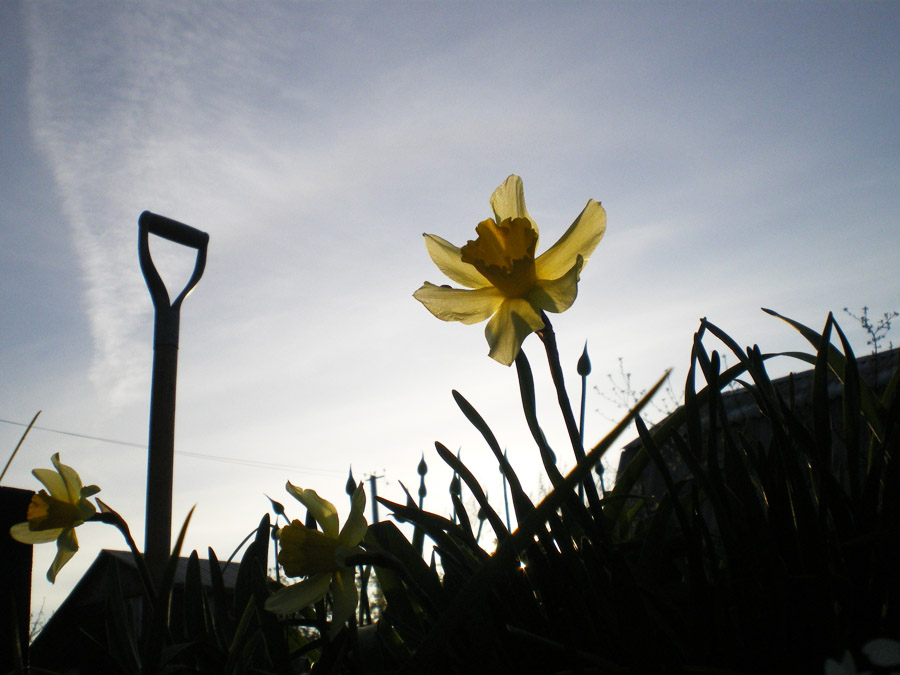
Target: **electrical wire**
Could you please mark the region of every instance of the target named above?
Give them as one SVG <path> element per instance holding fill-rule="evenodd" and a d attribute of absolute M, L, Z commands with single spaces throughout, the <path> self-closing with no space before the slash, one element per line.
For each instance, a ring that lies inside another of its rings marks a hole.
<path fill-rule="evenodd" d="M 328 475 L 343 475 L 344 471 L 323 469 L 316 469 L 292 465 L 267 462 L 176 450 L 174 454 L 203 460 L 282 471 L 288 471 L 300 473 Z M 143 444 L 55 429 L 34 425 L 31 430 L 36 430 L 106 443 L 141 449 L 148 450 L 147 444 Z M 0 423 L 23 427 L 28 427 L 28 424 L 13 421 L 0 418 Z"/>

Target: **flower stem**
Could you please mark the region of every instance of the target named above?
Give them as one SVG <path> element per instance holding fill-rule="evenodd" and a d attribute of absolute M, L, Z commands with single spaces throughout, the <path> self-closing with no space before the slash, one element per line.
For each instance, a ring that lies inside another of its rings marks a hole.
<path fill-rule="evenodd" d="M 557 392 L 558 401 L 566 426 L 577 462 L 581 464 L 586 458 L 580 434 L 566 389 L 554 330 L 545 312 L 541 312 L 545 327 L 536 332 L 545 346 L 552 378 Z M 583 482 L 590 508 L 595 518 L 599 518 L 601 511 L 601 502 L 594 483 L 589 476 Z"/>
<path fill-rule="evenodd" d="M 586 397 L 586 375 L 581 375 L 581 399 L 579 425 L 578 424 L 579 434 L 579 440 L 583 451 L 584 439 L 584 427 L 585 419 Z M 582 499 L 584 491 L 583 483 L 579 485 L 579 498 Z"/>
<path fill-rule="evenodd" d="M 154 585 L 146 565 L 143 555 L 137 546 L 130 532 L 130 528 L 124 519 L 116 512 L 98 500 L 102 508 L 101 512 L 95 514 L 91 520 L 113 525 L 118 529 L 125 539 L 131 551 L 146 594 L 155 613 L 158 605 L 158 600 Z"/>

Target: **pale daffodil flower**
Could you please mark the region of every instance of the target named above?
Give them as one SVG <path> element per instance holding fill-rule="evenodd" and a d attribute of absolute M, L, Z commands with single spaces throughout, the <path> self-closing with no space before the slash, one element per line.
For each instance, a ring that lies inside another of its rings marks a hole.
<path fill-rule="evenodd" d="M 288 492 L 306 507 L 322 530 L 310 529 L 296 519 L 278 531 L 279 550 L 278 560 L 287 576 L 307 578 L 278 591 L 268 598 L 265 604 L 266 609 L 280 615 L 294 613 L 319 601 L 330 591 L 333 600 L 331 635 L 335 635 L 354 613 L 359 602 L 355 581 L 355 568 L 343 563 L 348 556 L 363 552 L 359 545 L 366 533 L 368 524 L 363 514 L 366 502 L 365 492 L 360 482 L 352 496 L 350 514 L 342 528 L 338 531 L 338 514 L 333 504 L 319 497 L 315 491 L 298 488 L 288 482 L 286 487 Z"/>
<path fill-rule="evenodd" d="M 10 527 L 10 535 L 18 541 L 27 544 L 57 542 L 57 553 L 47 575 L 48 580 L 53 583 L 59 571 L 79 549 L 74 528 L 96 515 L 96 508 L 87 500 L 101 489 L 94 485 L 83 487 L 79 475 L 70 467 L 61 463 L 58 452 L 50 458 L 56 470 L 44 469 L 35 469 L 31 472 L 47 489 L 34 494 L 28 507 L 26 521 Z"/>
<path fill-rule="evenodd" d="M 477 238 L 460 248 L 435 235 L 425 233 L 426 247 L 436 266 L 448 277 L 465 288 L 459 289 L 425 282 L 413 295 L 433 314 L 443 320 L 474 324 L 490 318 L 485 330 L 491 357 L 509 366 L 515 359 L 525 338 L 531 333 L 544 327 L 541 311 L 558 313 L 567 310 L 575 300 L 580 271 L 604 235 L 606 228 L 606 214 L 600 203 L 591 199 L 577 218 L 557 242 L 535 258 L 539 230 L 526 210 L 522 180 L 512 174 L 494 192 L 490 201 L 495 218 L 482 221 L 476 228 Z"/>

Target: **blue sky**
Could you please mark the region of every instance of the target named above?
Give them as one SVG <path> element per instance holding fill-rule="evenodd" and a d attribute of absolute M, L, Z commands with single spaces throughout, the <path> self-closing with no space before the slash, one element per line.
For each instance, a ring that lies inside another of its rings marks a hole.
<path fill-rule="evenodd" d="M 542 230 L 542 250 L 561 234 L 591 197 L 608 209 L 608 233 L 585 269 L 575 306 L 554 320 L 574 399 L 580 390 L 573 368 L 587 339 L 599 388 L 621 356 L 639 386 L 648 386 L 670 365 L 679 388 L 699 318 L 706 315 L 742 343 L 777 351 L 804 346 L 789 328 L 759 311 L 766 306 L 815 326 L 844 308 L 900 309 L 896 269 L 900 238 L 900 3 L 406 3 L 133 3 L 44 1 L 0 4 L 0 312 L 0 420 L 26 422 L 39 409 L 42 427 L 139 444 L 147 439 L 153 312 L 136 254 L 137 216 L 146 208 L 210 232 L 207 272 L 182 310 L 175 476 L 175 525 L 198 504 L 187 545 L 225 556 L 253 526 L 287 479 L 342 504 L 346 472 L 383 474 L 379 493 L 401 500 L 399 481 L 416 485 L 416 463 L 426 453 L 434 509 L 450 478 L 432 449 L 435 439 L 457 450 L 498 498 L 499 476 L 479 438 L 456 409 L 449 392 L 457 388 L 484 414 L 525 480 L 539 491 L 537 453 L 522 420 L 514 371 L 489 360 L 481 326 L 441 323 L 411 297 L 422 281 L 445 282 L 424 251 L 423 231 L 463 244 L 489 212 L 489 194 L 512 172 L 523 177 L 528 208 Z M 146 455 L 138 448 L 35 430 L 3 483 L 33 488 L 29 471 L 57 451 L 123 513 L 142 542 Z M 101 546 L 120 547 L 115 534 L 91 524 L 78 530 L 83 548 L 50 590 L 41 580 L 53 551 L 37 549 L 35 603 L 53 606 L 71 588 Z M 524 344 L 537 376 L 543 425 L 565 462 L 565 437 L 535 337 Z M 155 241 L 154 259 L 173 288 L 186 279 L 194 260 L 187 250 Z M 597 440 L 611 424 L 598 412 L 588 413 L 586 438 Z M 13 448 L 22 428 L 0 422 L 0 447 Z M 861 352 L 866 338 L 840 315 Z M 588 410 L 604 409 L 603 398 L 593 392 Z"/>

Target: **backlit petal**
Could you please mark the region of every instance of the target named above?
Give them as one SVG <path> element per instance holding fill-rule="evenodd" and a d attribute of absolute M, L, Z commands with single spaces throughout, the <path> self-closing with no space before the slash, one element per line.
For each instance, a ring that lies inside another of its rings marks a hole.
<path fill-rule="evenodd" d="M 78 545 L 74 529 L 63 530 L 65 531 L 57 538 L 57 553 L 47 573 L 47 578 L 51 583 L 55 583 L 55 579 L 61 569 L 74 555 L 78 549 Z"/>
<path fill-rule="evenodd" d="M 355 490 L 352 496 L 351 512 L 341 530 L 339 537 L 339 545 L 347 547 L 354 547 L 362 540 L 366 533 L 368 525 L 364 513 L 366 502 L 365 492 L 361 482 Z"/>
<path fill-rule="evenodd" d="M 52 497 L 61 501 L 68 501 L 68 490 L 62 476 L 56 471 L 49 469 L 37 468 L 32 470 L 32 474 L 45 486 Z"/>
<path fill-rule="evenodd" d="M 543 320 L 527 300 L 523 299 L 506 299 L 485 329 L 485 335 L 490 346 L 489 355 L 500 363 L 509 366 L 515 359 L 525 338 L 531 333 L 543 327 Z"/>
<path fill-rule="evenodd" d="M 10 534 L 13 539 L 25 544 L 32 544 L 47 543 L 56 540 L 63 532 L 65 528 L 59 528 L 43 530 L 31 530 L 27 521 L 13 525 L 10 529 Z"/>
<path fill-rule="evenodd" d="M 363 513 L 366 505 L 366 496 L 364 487 L 361 481 L 356 487 L 351 497 L 351 512 L 356 512 Z"/>
<path fill-rule="evenodd" d="M 536 234 L 538 230 L 536 225 L 528 213 L 525 205 L 523 183 L 518 175 L 510 175 L 494 192 L 489 200 L 495 216 L 496 222 L 499 223 L 505 219 L 524 218 L 530 222 Z"/>
<path fill-rule="evenodd" d="M 305 490 L 297 487 L 288 482 L 286 486 L 287 491 L 302 503 L 307 508 L 321 528 L 323 533 L 330 538 L 335 539 L 339 536 L 339 521 L 337 511 L 333 504 L 319 497 L 314 490 Z"/>
<path fill-rule="evenodd" d="M 437 267 L 451 280 L 468 288 L 482 288 L 491 284 L 472 264 L 462 262 L 460 249 L 449 242 L 435 235 L 424 234 L 426 247 L 431 258 Z"/>
<path fill-rule="evenodd" d="M 327 592 L 333 576 L 329 573 L 321 573 L 313 576 L 300 582 L 279 590 L 265 600 L 265 609 L 280 615 L 292 614 L 321 600 Z"/>
<path fill-rule="evenodd" d="M 426 283 L 412 295 L 418 300 L 435 316 L 445 321 L 459 321 L 465 324 L 473 324 L 485 320 L 495 313 L 503 300 L 501 293 L 493 287 L 474 289 L 457 289 Z"/>
<path fill-rule="evenodd" d="M 563 276 L 558 279 L 552 280 L 539 279 L 528 295 L 528 300 L 535 306 L 543 310 L 555 313 L 563 312 L 571 306 L 577 295 L 577 284 L 580 271 L 583 265 L 583 260 L 579 255 L 574 266 Z"/>
<path fill-rule="evenodd" d="M 589 200 L 585 208 L 563 235 L 554 245 L 538 257 L 535 262 L 537 278 L 542 279 L 556 279 L 568 273 L 580 254 L 586 262 L 604 235 L 606 228 L 606 213 L 602 206 L 594 200 Z"/>
<path fill-rule="evenodd" d="M 358 602 L 358 594 L 355 582 L 355 568 L 335 572 L 331 585 L 333 603 L 332 622 L 329 633 L 333 638 L 341 629 L 347 620 L 354 615 Z"/>
<path fill-rule="evenodd" d="M 75 470 L 59 461 L 59 453 L 55 453 L 51 458 L 52 463 L 62 477 L 65 483 L 67 491 L 67 501 L 75 505 L 81 497 L 82 482 L 79 476 Z"/>
<path fill-rule="evenodd" d="M 82 487 L 81 492 L 81 498 L 86 499 L 91 497 L 100 492 L 101 490 L 98 486 L 94 485 L 90 485 Z"/>
<path fill-rule="evenodd" d="M 360 512 L 352 511 L 340 532 L 339 539 L 340 546 L 356 546 L 364 537 L 366 533 L 368 525 L 365 516 Z"/>

